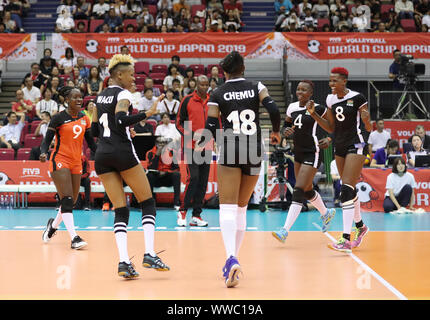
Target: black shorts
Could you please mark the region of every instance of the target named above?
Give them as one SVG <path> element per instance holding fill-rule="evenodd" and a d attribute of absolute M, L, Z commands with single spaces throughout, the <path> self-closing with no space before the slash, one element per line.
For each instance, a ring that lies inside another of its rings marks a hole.
<path fill-rule="evenodd" d="M 261 168 L 261 163 L 259 164 L 251 164 L 253 165 L 247 164 L 223 164 L 219 163 L 219 165 L 221 165 L 234 168 L 240 168 L 242 172 L 242 174 L 251 176 L 255 176 L 260 174 Z"/>
<path fill-rule="evenodd" d="M 136 155 L 131 151 L 129 152 L 105 153 L 96 152 L 95 157 L 95 170 L 98 175 L 111 172 L 121 172 L 129 169 L 135 166 L 140 163 Z"/>
<path fill-rule="evenodd" d="M 315 168 L 319 168 L 319 165 L 320 167 L 322 161 L 320 152 L 301 152 L 294 154 L 294 161 L 299 163 L 302 164 L 309 165 Z"/>
<path fill-rule="evenodd" d="M 225 146 L 220 147 L 220 152 L 217 157 L 217 163 L 224 166 L 231 167 L 240 168 L 243 174 L 248 175 L 259 175 L 261 166 L 262 155 L 261 144 L 253 147 L 253 152 L 249 152 L 249 147 L 237 144 L 236 144 L 235 148 L 227 150 Z M 253 158 L 251 162 L 251 157 Z"/>
<path fill-rule="evenodd" d="M 340 157 L 345 158 L 347 154 L 355 154 L 362 155 L 366 156 L 368 153 L 368 144 L 366 143 L 358 143 L 356 144 L 351 144 L 346 146 L 344 145 L 335 145 L 335 155 Z"/>

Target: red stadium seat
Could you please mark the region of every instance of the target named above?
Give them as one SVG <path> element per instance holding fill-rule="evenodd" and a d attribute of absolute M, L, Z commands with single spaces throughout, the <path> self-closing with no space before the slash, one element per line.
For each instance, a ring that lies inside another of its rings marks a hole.
<path fill-rule="evenodd" d="M 165 73 L 163 74 L 167 75 L 168 69 L 168 67 L 164 64 L 154 64 L 151 69 L 151 72 L 154 73 Z"/>
<path fill-rule="evenodd" d="M 205 68 L 203 64 L 192 64 L 188 66 L 190 67 L 188 68 L 192 68 L 194 70 L 195 76 L 202 75 L 200 74 L 205 74 Z"/>
<path fill-rule="evenodd" d="M 206 11 L 206 6 L 204 5 L 192 5 L 191 8 L 191 17 L 194 17 L 196 15 L 197 11 Z"/>
<path fill-rule="evenodd" d="M 159 89 L 161 94 L 165 93 L 164 92 L 164 86 L 161 84 L 154 84 L 153 86 L 154 88 L 158 88 Z"/>
<path fill-rule="evenodd" d="M 148 119 L 147 122 L 148 123 L 152 125 L 153 127 L 153 129 L 154 133 L 155 133 L 157 125 L 157 124 L 156 120 L 152 119 Z"/>
<path fill-rule="evenodd" d="M 30 125 L 27 120 L 26 122 L 25 120 L 25 124 L 22 131 L 21 130 L 20 142 L 21 146 L 24 142 L 25 134 L 26 136 L 29 132 L 30 130 Z"/>
<path fill-rule="evenodd" d="M 401 25 L 405 32 L 414 32 L 418 31 L 416 29 L 415 20 L 413 19 L 401 19 L 400 21 L 400 25 Z"/>
<path fill-rule="evenodd" d="M 17 155 L 17 159 L 15 160 L 29 160 L 31 149 L 32 148 L 20 148 L 22 149 L 18 149 Z"/>
<path fill-rule="evenodd" d="M 27 148 L 38 147 L 40 146 L 43 139 L 43 136 L 36 136 L 33 134 L 27 134 L 24 139 L 24 147 Z"/>
<path fill-rule="evenodd" d="M 145 79 L 146 79 L 146 75 L 141 74 L 137 74 L 136 76 L 135 74 L 135 81 L 136 85 L 144 85 Z"/>
<path fill-rule="evenodd" d="M 330 21 L 329 19 L 325 19 L 321 18 L 317 20 L 317 31 L 322 31 L 323 26 L 327 24 L 328 25 L 330 26 Z"/>
<path fill-rule="evenodd" d="M 93 19 L 95 20 L 90 20 L 90 24 L 89 31 L 90 33 L 94 33 L 97 27 L 103 24 L 104 20 L 102 19 Z"/>
<path fill-rule="evenodd" d="M 352 8 L 356 6 L 355 4 L 349 4 L 347 5 L 348 13 L 349 14 L 351 14 L 352 10 Z"/>
<path fill-rule="evenodd" d="M 75 24 L 75 28 L 77 31 L 77 27 L 80 22 L 82 22 L 86 25 L 85 26 L 84 30 L 87 32 L 88 30 L 89 20 L 74 20 Z"/>
<path fill-rule="evenodd" d="M 148 10 L 150 14 L 155 18 L 153 19 L 156 19 L 157 13 L 157 5 L 148 5 Z"/>
<path fill-rule="evenodd" d="M 136 19 L 125 19 L 124 21 L 123 19 L 124 32 L 126 32 L 126 29 L 129 24 L 132 24 L 134 28 L 134 32 L 136 32 L 137 28 L 137 24 Z"/>
<path fill-rule="evenodd" d="M 144 85 L 136 84 L 136 91 L 141 92 L 143 92 L 144 88 Z"/>
<path fill-rule="evenodd" d="M 151 73 L 150 76 L 153 80 L 154 84 L 163 84 L 164 79 L 166 76 L 164 74 L 160 73 Z"/>
<path fill-rule="evenodd" d="M 140 74 L 144 74 L 148 75 L 149 73 L 150 67 L 148 62 L 140 61 L 135 63 L 135 73 Z"/>
<path fill-rule="evenodd" d="M 14 149 L 7 149 L 3 148 L 1 149 L 0 150 L 0 160 L 14 160 L 15 153 Z"/>
<path fill-rule="evenodd" d="M 388 18 L 390 9 L 394 9 L 394 5 L 392 4 L 381 4 L 381 10 L 380 8 L 381 18 L 383 21 L 387 19 Z"/>
<path fill-rule="evenodd" d="M 37 128 L 41 121 L 36 120 L 38 121 L 33 121 L 31 124 L 29 132 L 30 134 L 34 134 Z"/>

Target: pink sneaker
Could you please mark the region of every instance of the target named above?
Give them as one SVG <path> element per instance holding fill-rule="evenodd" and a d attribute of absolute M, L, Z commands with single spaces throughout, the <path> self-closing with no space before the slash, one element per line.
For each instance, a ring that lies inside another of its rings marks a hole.
<path fill-rule="evenodd" d="M 365 225 L 364 225 L 360 228 L 355 228 L 355 235 L 354 239 L 351 244 L 352 244 L 352 248 L 356 248 L 360 246 L 361 243 L 363 238 L 367 233 L 369 230 L 369 228 Z"/>
<path fill-rule="evenodd" d="M 342 237 L 337 241 L 339 242 L 335 243 L 328 244 L 328 247 L 331 249 L 342 252 L 350 253 L 352 252 L 351 241 L 348 240 Z"/>

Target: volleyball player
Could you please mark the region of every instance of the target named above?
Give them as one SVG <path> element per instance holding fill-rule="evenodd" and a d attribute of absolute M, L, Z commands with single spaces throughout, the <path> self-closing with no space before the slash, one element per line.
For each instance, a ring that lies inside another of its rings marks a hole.
<path fill-rule="evenodd" d="M 261 102 L 268 110 L 273 127 L 271 135 L 271 142 L 278 144 L 280 140 L 280 116 L 279 111 L 273 99 L 269 96 L 267 88 L 260 82 L 255 84 L 242 78 L 245 69 L 243 57 L 234 50 L 221 61 L 221 66 L 225 73 L 226 82 L 212 92 L 208 102 L 209 110 L 205 128 L 211 131 L 214 137 L 220 115 L 223 128 L 223 141 L 216 140 L 221 149 L 217 169 L 217 173 L 220 207 L 219 219 L 221 231 L 226 251 L 227 259 L 223 269 L 226 287 L 235 287 L 239 282 L 239 275 L 241 268 L 237 258 L 246 228 L 246 215 L 247 205 L 252 194 L 260 172 L 262 152 L 261 143 L 261 129 L 259 123 L 259 106 Z M 198 135 L 195 140 L 200 141 Z M 257 156 L 252 155 L 253 151 Z"/>
<path fill-rule="evenodd" d="M 142 221 L 145 243 L 145 252 L 142 265 L 147 268 L 153 268 L 159 271 L 168 271 L 169 267 L 163 263 L 154 250 L 154 238 L 156 214 L 155 204 L 147 177 L 133 146 L 128 127 L 157 113 L 157 105 L 165 96 L 161 95 L 148 111 L 131 116 L 132 108 L 131 102 L 133 99 L 131 94 L 128 90 L 134 84 L 134 61 L 130 55 L 117 54 L 112 57 L 109 64 L 109 72 L 111 76 L 112 84 L 98 95 L 96 100 L 97 114 L 93 116 L 92 130 L 94 135 L 98 137 L 98 146 L 95 158 L 95 171 L 100 178 L 115 209 L 114 231 L 119 254 L 118 275 L 127 278 L 134 278 L 139 276 L 128 256 L 127 241 L 127 227 L 129 220 L 129 210 L 126 204 L 126 199 L 123 187 L 123 179 L 132 190 L 142 211 Z"/>
<path fill-rule="evenodd" d="M 295 93 L 299 101 L 290 104 L 287 109 L 284 127 L 284 135 L 288 136 L 294 133 L 294 167 L 296 182 L 292 196 L 292 202 L 284 226 L 278 231 L 271 232 L 275 238 L 284 243 L 291 228 L 301 211 L 305 200 L 309 200 L 311 203 L 320 213 L 322 221 L 322 231 L 326 232 L 332 219 L 335 214 L 335 209 L 327 209 L 319 193 L 313 189 L 313 179 L 321 163 L 321 152 L 319 144 L 323 142 L 321 134 L 317 130 L 318 125 L 307 110 L 306 105 L 312 96 L 314 87 L 313 82 L 306 80 L 299 82 Z M 327 120 L 327 110 L 323 105 L 315 104 L 315 112 L 321 117 Z"/>
<path fill-rule="evenodd" d="M 331 87 L 332 93 L 327 96 L 326 102 L 327 106 L 330 110 L 328 120 L 321 118 L 316 111 L 313 101 L 309 101 L 307 105 L 308 110 L 313 116 L 321 127 L 329 132 L 334 132 L 335 161 L 342 181 L 340 199 L 342 205 L 343 215 L 343 233 L 339 240 L 335 243 L 329 244 L 329 248 L 339 251 L 346 252 L 351 252 L 352 248 L 358 247 L 361 243 L 363 238 L 370 229 L 362 221 L 360 209 L 360 204 L 355 187 L 358 181 L 366 157 L 368 146 L 367 141 L 372 128 L 366 99 L 362 94 L 347 88 L 348 70 L 344 68 L 338 67 L 332 69 L 330 74 L 329 85 Z M 350 238 L 353 220 L 355 222 L 356 230 L 353 242 Z"/>
<path fill-rule="evenodd" d="M 47 132 L 41 146 L 40 162 L 45 162 L 47 158 L 47 153 L 52 140 L 55 135 L 55 146 L 50 158 L 49 169 L 60 199 L 60 209 L 55 219 L 52 218 L 48 220 L 47 226 L 43 233 L 42 238 L 44 242 L 48 242 L 53 236 L 57 230 L 60 223 L 63 221 L 72 240 L 71 245 L 71 249 L 80 249 L 88 245 L 81 237 L 77 235 L 74 224 L 73 213 L 73 208 L 78 196 L 81 180 L 82 168 L 81 156 L 84 136 L 92 151 L 96 151 L 96 146 L 90 130 L 91 124 L 91 120 L 81 110 L 83 100 L 80 90 L 72 87 L 63 87 L 60 91 L 60 95 L 64 97 L 67 108 L 53 116 L 48 126 Z"/>

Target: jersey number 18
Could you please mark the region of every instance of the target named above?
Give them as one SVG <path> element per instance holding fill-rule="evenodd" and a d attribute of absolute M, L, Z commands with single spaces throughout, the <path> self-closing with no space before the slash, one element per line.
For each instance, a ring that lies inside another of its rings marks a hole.
<path fill-rule="evenodd" d="M 255 121 L 254 123 L 255 118 L 255 114 L 253 110 L 249 109 L 244 109 L 239 116 L 239 111 L 235 111 L 231 112 L 227 118 L 227 120 L 233 124 L 233 133 L 238 134 L 242 133 L 246 135 L 252 135 L 256 133 L 257 127 Z"/>

